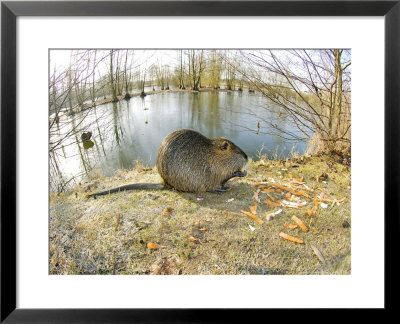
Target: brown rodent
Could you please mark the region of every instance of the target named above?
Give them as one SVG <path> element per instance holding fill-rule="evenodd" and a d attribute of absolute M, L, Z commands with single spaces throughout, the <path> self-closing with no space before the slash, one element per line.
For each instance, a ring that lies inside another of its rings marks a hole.
<path fill-rule="evenodd" d="M 158 151 L 157 168 L 166 185 L 180 191 L 195 192 L 199 192 L 223 190 L 225 182 L 233 177 L 246 175 L 245 168 L 247 164 L 247 156 L 240 148 L 230 141 L 224 138 L 208 138 L 197 132 L 192 130 L 183 129 L 175 131 L 167 136 L 162 142 Z"/>
<path fill-rule="evenodd" d="M 195 131 L 187 129 L 181 129 L 173 132 L 166 136 L 158 149 L 157 168 L 159 173 L 164 181 L 164 185 L 160 184 L 132 184 L 93 194 L 88 197 L 106 194 L 125 190 L 140 189 L 157 189 L 172 188 L 179 191 L 200 193 L 208 191 L 213 192 L 223 192 L 227 190 L 225 183 L 230 179 L 234 177 L 244 177 L 247 173 L 245 169 L 247 165 L 248 159 L 247 155 L 237 146 L 232 142 L 224 138 L 208 138 Z"/>

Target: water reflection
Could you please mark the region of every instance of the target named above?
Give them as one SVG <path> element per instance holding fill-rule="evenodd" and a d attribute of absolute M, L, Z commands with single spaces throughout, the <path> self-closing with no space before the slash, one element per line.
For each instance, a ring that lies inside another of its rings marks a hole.
<path fill-rule="evenodd" d="M 116 169 L 133 167 L 138 159 L 148 166 L 154 166 L 156 161 L 158 148 L 164 136 L 177 129 L 188 128 L 196 130 L 209 137 L 219 137 L 224 136 L 239 145 L 251 158 L 256 159 L 260 150 L 264 148 L 263 152 L 271 157 L 275 153 L 282 157 L 287 156 L 294 145 L 296 151 L 303 154 L 307 144 L 301 142 L 285 141 L 280 137 L 267 134 L 269 130 L 268 122 L 275 123 L 291 131 L 295 130 L 282 111 L 257 93 L 239 92 L 202 92 L 194 93 L 178 92 L 156 94 L 143 97 L 134 97 L 129 100 L 123 100 L 98 106 L 89 111 L 78 113 L 68 117 L 71 129 L 78 125 L 80 132 L 85 138 L 78 138 L 78 134 L 71 136 L 62 148 L 62 153 L 58 157 L 57 166 L 65 179 L 79 175 L 89 174 L 94 169 L 101 169 L 104 175 L 112 175 Z M 59 129 L 59 136 L 65 136 L 66 129 Z"/>
<path fill-rule="evenodd" d="M 94 146 L 94 142 L 90 141 L 92 140 L 86 140 L 88 141 L 84 141 L 83 144 L 84 149 L 86 150 L 93 147 Z"/>

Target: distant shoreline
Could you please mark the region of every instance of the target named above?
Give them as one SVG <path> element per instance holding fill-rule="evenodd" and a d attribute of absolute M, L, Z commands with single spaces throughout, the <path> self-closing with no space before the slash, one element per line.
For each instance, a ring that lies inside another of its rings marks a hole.
<path fill-rule="evenodd" d="M 163 93 L 174 93 L 185 92 L 189 93 L 210 92 L 242 92 L 239 90 L 217 89 L 208 87 L 206 88 L 202 88 L 198 91 L 190 89 L 177 89 L 161 90 L 157 90 L 145 92 L 146 96 L 151 95 Z M 76 107 L 64 110 L 59 113 L 58 116 L 59 117 L 66 115 L 68 116 L 72 113 L 82 112 L 88 109 L 105 104 L 113 102 L 113 97 L 108 97 L 110 98 L 106 98 L 98 100 L 93 103 L 87 103 L 83 105 L 83 107 L 76 106 Z M 136 93 L 130 94 L 130 98 L 142 96 L 140 92 Z M 126 100 L 124 95 L 117 96 L 118 102 L 122 100 Z"/>

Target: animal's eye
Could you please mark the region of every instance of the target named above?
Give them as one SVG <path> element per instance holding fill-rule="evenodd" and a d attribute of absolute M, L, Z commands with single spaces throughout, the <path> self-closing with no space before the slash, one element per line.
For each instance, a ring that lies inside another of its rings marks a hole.
<path fill-rule="evenodd" d="M 228 148 L 228 144 L 229 143 L 225 142 L 221 145 L 220 149 L 222 150 L 226 150 Z"/>

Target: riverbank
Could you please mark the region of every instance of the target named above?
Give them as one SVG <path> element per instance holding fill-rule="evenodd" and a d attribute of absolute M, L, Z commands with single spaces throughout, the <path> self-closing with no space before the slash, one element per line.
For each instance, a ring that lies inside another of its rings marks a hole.
<path fill-rule="evenodd" d="M 164 190 L 156 191 L 147 190 L 122 192 L 90 199 L 85 197 L 90 193 L 130 183 L 149 182 L 160 183 L 160 178 L 155 168 L 148 169 L 138 165 L 133 170 L 119 170 L 114 177 L 105 178 L 100 177 L 79 185 L 65 193 L 50 193 L 49 274 L 280 274 L 351 274 L 351 213 L 351 170 L 349 166 L 338 163 L 328 156 L 316 156 L 276 161 L 262 160 L 249 163 L 247 177 L 234 179 L 228 182 L 231 190 L 222 194 L 205 193 L 201 195 Z M 285 233 L 303 241 L 299 243 L 284 239 L 280 233 Z"/>

